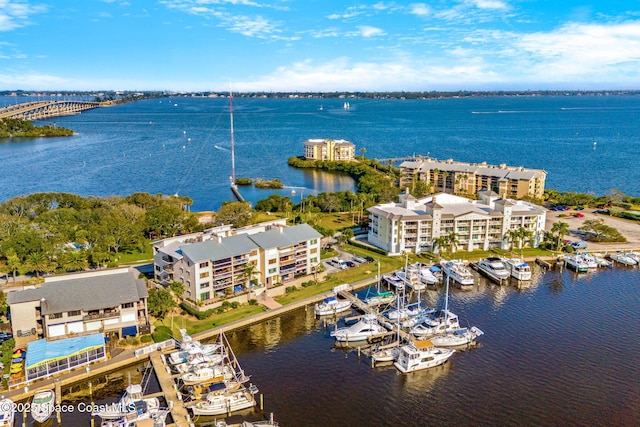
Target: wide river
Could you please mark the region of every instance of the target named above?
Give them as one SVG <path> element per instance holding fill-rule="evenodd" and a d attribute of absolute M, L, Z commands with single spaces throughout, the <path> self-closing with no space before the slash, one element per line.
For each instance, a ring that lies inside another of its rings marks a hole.
<path fill-rule="evenodd" d="M 532 96 L 528 97 L 496 97 L 452 98 L 426 101 L 369 99 L 351 99 L 349 110 L 343 110 L 343 99 L 234 99 L 236 175 L 240 177 L 279 179 L 296 190 L 295 199 L 312 193 L 353 189 L 353 180 L 344 176 L 292 169 L 286 165 L 289 157 L 303 154 L 303 142 L 310 138 L 344 138 L 356 144 L 357 155 L 365 147 L 367 156 L 382 159 L 422 154 L 437 158 L 479 163 L 502 164 L 542 169 L 548 172 L 547 187 L 565 191 L 591 192 L 601 196 L 613 188 L 640 197 L 640 170 L 636 161 L 640 156 L 640 96 Z M 223 201 L 230 200 L 229 181 L 231 171 L 229 99 L 187 98 L 164 98 L 131 103 L 86 111 L 79 115 L 55 118 L 56 125 L 73 129 L 77 136 L 57 139 L 0 140 L 0 200 L 41 191 L 59 191 L 98 196 L 142 192 L 186 195 L 194 200 L 193 211 L 217 209 Z M 253 202 L 270 195 L 268 191 L 242 188 L 245 198 Z M 0 105 L 15 103 L 15 98 L 0 97 Z M 291 187 L 280 193 L 291 196 Z"/>

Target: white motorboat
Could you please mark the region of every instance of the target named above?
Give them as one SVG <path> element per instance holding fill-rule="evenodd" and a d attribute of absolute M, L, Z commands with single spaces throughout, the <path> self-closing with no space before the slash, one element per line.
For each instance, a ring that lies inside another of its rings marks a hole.
<path fill-rule="evenodd" d="M 598 267 L 598 263 L 595 257 L 595 256 L 592 255 L 586 252 L 579 254 L 587 265 L 588 269 L 593 270 L 597 269 Z"/>
<path fill-rule="evenodd" d="M 406 273 L 399 271 L 395 273 L 396 277 L 404 282 L 405 286 L 417 291 L 426 289 L 426 284 L 420 281 L 419 277 L 416 272 L 412 272 L 408 274 L 404 274 Z"/>
<path fill-rule="evenodd" d="M 376 316 L 373 314 L 365 314 L 360 320 L 351 326 L 337 329 L 331 332 L 331 336 L 335 338 L 336 341 L 345 342 L 353 342 L 366 340 L 370 337 L 387 332 L 386 328 L 379 323 Z"/>
<path fill-rule="evenodd" d="M 410 331 L 414 335 L 421 338 L 430 337 L 452 331 L 460 328 L 458 316 L 448 310 L 442 310 L 423 320 L 424 321 L 412 327 Z"/>
<path fill-rule="evenodd" d="M 512 277 L 519 281 L 526 281 L 531 280 L 532 276 L 531 268 L 529 264 L 520 259 L 514 258 L 510 259 L 503 260 L 504 265 L 509 272 Z"/>
<path fill-rule="evenodd" d="M 454 353 L 454 349 L 436 347 L 428 340 L 416 341 L 400 346 L 398 358 L 394 365 L 399 370 L 404 373 L 414 372 L 418 370 L 430 368 L 444 364 Z"/>
<path fill-rule="evenodd" d="M 406 321 L 407 319 L 417 317 L 421 315 L 428 314 L 431 310 L 422 302 L 420 301 L 415 303 L 409 304 L 405 306 L 395 307 L 382 313 L 389 319 L 395 321 L 399 320 L 402 321 Z"/>
<path fill-rule="evenodd" d="M 469 271 L 461 260 L 452 260 L 446 262 L 442 264 L 442 268 L 445 275 L 453 280 L 463 287 L 473 286 L 475 282 L 474 279 L 473 274 Z"/>
<path fill-rule="evenodd" d="M 368 306 L 372 307 L 376 307 L 382 305 L 386 305 L 392 303 L 395 299 L 395 295 L 391 292 L 380 292 L 375 295 L 365 297 L 364 301 Z"/>
<path fill-rule="evenodd" d="M 478 270 L 483 273 L 491 279 L 500 282 L 507 280 L 510 276 L 510 272 L 506 269 L 505 265 L 500 258 L 496 257 L 489 257 L 479 261 L 477 264 Z"/>
<path fill-rule="evenodd" d="M 225 364 L 221 365 L 212 365 L 200 367 L 191 372 L 187 372 L 179 377 L 185 385 L 191 385 L 209 382 L 218 382 L 234 378 L 234 373 L 233 368 Z"/>
<path fill-rule="evenodd" d="M 92 414 L 98 416 L 104 420 L 115 420 L 130 416 L 131 413 L 154 412 L 160 408 L 160 404 L 158 398 L 143 398 L 143 391 L 141 385 L 137 384 L 130 384 L 125 390 L 125 392 L 118 402 L 108 405 L 100 406 L 98 411 Z"/>
<path fill-rule="evenodd" d="M 398 277 L 394 274 L 392 275 L 382 275 L 382 279 L 391 286 L 395 287 L 397 291 L 401 291 L 405 289 L 405 284 L 404 280 Z"/>
<path fill-rule="evenodd" d="M 14 407 L 14 402 L 7 398 L 3 398 L 5 399 L 0 400 L 0 427 L 13 427 L 15 414 Z"/>
<path fill-rule="evenodd" d="M 396 361 L 400 352 L 398 343 L 397 342 L 390 346 L 385 348 L 381 348 L 373 352 L 371 355 L 372 360 L 376 363 L 384 363 Z"/>
<path fill-rule="evenodd" d="M 102 420 L 100 427 L 166 427 L 166 418 L 169 412 L 169 409 L 164 409 L 155 409 L 150 411 L 142 409 L 138 412 L 132 412 L 115 419 L 108 419 Z"/>
<path fill-rule="evenodd" d="M 468 344 L 476 340 L 480 336 L 484 334 L 479 328 L 474 326 L 470 328 L 459 328 L 441 335 L 430 338 L 430 340 L 436 347 L 454 347 Z"/>
<path fill-rule="evenodd" d="M 419 272 L 420 281 L 426 285 L 435 285 L 440 281 L 432 269 L 435 266 L 429 267 L 425 265 L 421 265 Z"/>
<path fill-rule="evenodd" d="M 607 255 L 609 258 L 614 261 L 627 266 L 634 266 L 638 264 L 636 260 L 627 254 L 623 252 L 615 252 L 617 253 Z"/>
<path fill-rule="evenodd" d="M 333 315 L 350 310 L 352 305 L 352 302 L 348 300 L 338 300 L 335 296 L 331 296 L 324 299 L 324 301 L 315 305 L 314 310 L 315 314 L 319 316 Z"/>
<path fill-rule="evenodd" d="M 34 395 L 31 404 L 30 411 L 33 419 L 39 423 L 43 423 L 52 416 L 55 408 L 55 395 L 54 391 L 50 389 L 37 391 Z"/>
<path fill-rule="evenodd" d="M 564 259 L 565 265 L 569 268 L 574 270 L 577 272 L 587 272 L 589 269 L 588 265 L 581 255 L 572 255 L 570 256 L 565 256 Z"/>
<path fill-rule="evenodd" d="M 599 267 L 604 268 L 608 268 L 612 267 L 612 262 L 608 261 L 605 257 L 598 253 L 595 253 L 591 255 L 593 255 Z"/>
<path fill-rule="evenodd" d="M 196 403 L 191 408 L 194 415 L 210 416 L 226 414 L 244 409 L 250 408 L 256 405 L 255 394 L 259 390 L 254 386 L 247 389 L 243 389 L 221 394 L 208 393 L 204 400 Z"/>

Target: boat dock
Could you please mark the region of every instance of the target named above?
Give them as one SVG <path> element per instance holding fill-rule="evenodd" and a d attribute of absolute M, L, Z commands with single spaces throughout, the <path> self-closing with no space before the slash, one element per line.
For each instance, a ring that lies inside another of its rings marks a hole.
<path fill-rule="evenodd" d="M 160 394 L 164 396 L 165 398 L 172 417 L 176 427 L 191 427 L 191 419 L 183 403 L 173 378 L 163 361 L 159 352 L 152 352 L 150 355 L 150 359 L 162 391 Z"/>

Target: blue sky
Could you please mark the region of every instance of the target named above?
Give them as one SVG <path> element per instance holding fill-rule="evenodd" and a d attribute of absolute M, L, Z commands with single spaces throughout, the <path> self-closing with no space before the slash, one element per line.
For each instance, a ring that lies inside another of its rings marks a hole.
<path fill-rule="evenodd" d="M 426 2 L 329 0 L 0 0 L 0 90 L 148 90 L 203 91 L 228 90 L 230 86 L 237 91 L 384 91 L 571 89 L 640 89 L 640 0 L 579 1 L 571 0 L 439 0 Z"/>

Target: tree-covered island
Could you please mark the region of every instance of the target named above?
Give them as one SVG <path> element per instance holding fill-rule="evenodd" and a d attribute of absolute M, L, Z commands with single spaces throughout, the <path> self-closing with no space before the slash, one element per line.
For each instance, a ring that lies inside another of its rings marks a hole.
<path fill-rule="evenodd" d="M 0 121 L 0 138 L 19 137 L 48 137 L 71 136 L 75 133 L 69 129 L 48 124 L 43 126 L 35 126 L 31 121 L 18 118 L 2 118 Z"/>

